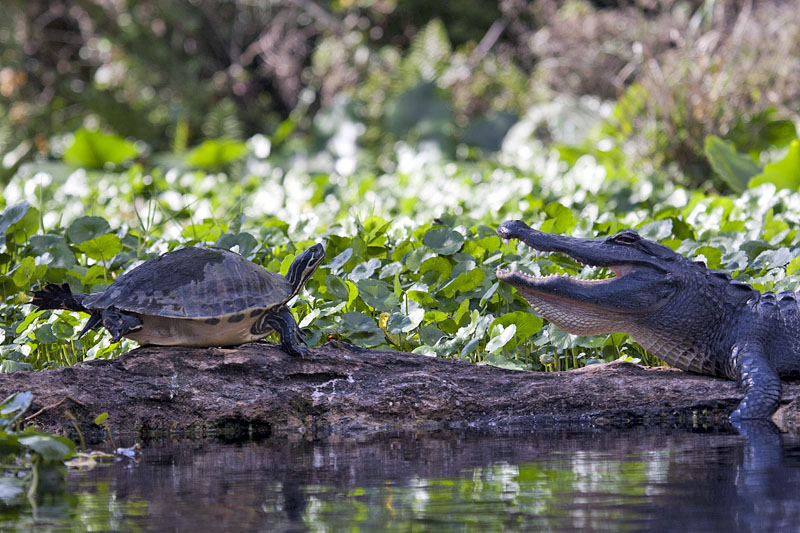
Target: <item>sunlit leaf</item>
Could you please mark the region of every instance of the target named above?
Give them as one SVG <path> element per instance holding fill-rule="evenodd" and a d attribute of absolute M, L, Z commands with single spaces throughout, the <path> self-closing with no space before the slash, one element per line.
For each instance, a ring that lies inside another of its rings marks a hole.
<path fill-rule="evenodd" d="M 134 144 L 116 135 L 82 129 L 75 132 L 72 144 L 66 149 L 63 156 L 65 161 L 75 165 L 92 168 L 103 168 L 107 165 L 118 165 L 136 157 L 138 152 Z"/>
<path fill-rule="evenodd" d="M 243 142 L 226 139 L 212 139 L 204 142 L 199 146 L 191 150 L 186 156 L 186 161 L 189 166 L 200 168 L 217 168 L 241 158 L 247 151 L 247 145 Z"/>
<path fill-rule="evenodd" d="M 79 244 L 78 248 L 89 257 L 93 259 L 107 261 L 112 258 L 121 251 L 122 247 L 121 241 L 119 237 L 113 234 L 104 234 Z"/>
<path fill-rule="evenodd" d="M 763 172 L 752 177 L 749 184 L 750 187 L 755 187 L 764 183 L 773 183 L 779 188 L 785 188 L 795 190 L 800 189 L 800 140 L 795 139 L 790 143 L 788 151 L 784 158 L 776 162 L 766 164 L 764 168 Z"/>
<path fill-rule="evenodd" d="M 512 325 L 516 325 L 515 338 L 517 344 L 527 341 L 531 337 L 541 331 L 543 324 L 543 320 L 532 313 L 525 311 L 516 311 L 502 315 L 493 321 L 489 329 L 493 329 L 497 324 L 506 327 Z"/>
<path fill-rule="evenodd" d="M 760 168 L 749 156 L 740 154 L 735 149 L 733 143 L 725 141 L 715 135 L 708 135 L 705 140 L 705 154 L 715 172 L 735 191 L 740 192 L 747 188 L 748 182 L 751 178 L 760 172 Z"/>

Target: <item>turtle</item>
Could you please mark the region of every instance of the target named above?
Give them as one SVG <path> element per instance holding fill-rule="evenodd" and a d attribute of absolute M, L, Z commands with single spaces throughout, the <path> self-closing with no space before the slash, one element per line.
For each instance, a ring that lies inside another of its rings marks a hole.
<path fill-rule="evenodd" d="M 169 346 L 192 346 L 196 347 L 233 346 L 260 339 L 274 331 L 279 332 L 282 350 L 292 355 L 301 356 L 307 353 L 308 348 L 287 304 L 301 289 L 324 259 L 325 252 L 322 244 L 315 244 L 297 257 L 291 264 L 285 276 L 268 271 L 236 253 L 222 248 L 204 247 L 188 247 L 168 252 L 145 262 L 119 277 L 103 292 L 73 295 L 67 283 L 52 283 L 32 293 L 31 304 L 40 309 L 63 309 L 85 312 L 91 315 L 80 335 L 103 326 L 111 333 L 114 343 L 125 337 L 141 343 Z"/>

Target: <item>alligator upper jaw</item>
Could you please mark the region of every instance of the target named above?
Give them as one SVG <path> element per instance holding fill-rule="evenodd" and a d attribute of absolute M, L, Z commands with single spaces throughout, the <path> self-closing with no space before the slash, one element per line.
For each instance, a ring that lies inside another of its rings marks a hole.
<path fill-rule="evenodd" d="M 634 264 L 621 262 L 611 254 L 600 249 L 603 242 L 599 239 L 585 239 L 559 235 L 546 234 L 533 229 L 522 221 L 512 220 L 501 224 L 497 231 L 498 235 L 505 239 L 516 239 L 523 243 L 533 250 L 547 254 L 558 253 L 568 256 L 580 264 L 592 267 L 606 267 L 612 272 L 616 278 L 621 278 L 630 273 L 635 268 Z M 598 283 L 607 283 L 615 278 L 588 280 L 569 277 L 565 275 L 554 275 L 543 277 L 530 276 L 523 273 L 499 269 L 497 274 L 498 278 L 514 285 L 545 285 L 557 278 L 568 279 L 575 283 L 583 285 Z"/>

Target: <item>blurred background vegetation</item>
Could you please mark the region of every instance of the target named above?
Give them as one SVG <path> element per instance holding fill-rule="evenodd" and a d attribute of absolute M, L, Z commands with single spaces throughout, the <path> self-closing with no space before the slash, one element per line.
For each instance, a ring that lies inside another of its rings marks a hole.
<path fill-rule="evenodd" d="M 713 176 L 703 143 L 710 133 L 732 142 L 740 153 L 760 152 L 768 146 L 784 147 L 794 135 L 786 133 L 800 106 L 800 12 L 792 1 L 724 0 L 538 0 L 466 0 L 458 3 L 417 0 L 343 0 L 316 2 L 308 0 L 199 0 L 164 2 L 153 0 L 4 0 L 0 9 L 0 150 L 6 179 L 26 160 L 61 156 L 57 136 L 85 128 L 102 130 L 139 141 L 141 157 L 164 152 L 180 153 L 206 139 L 246 139 L 258 133 L 268 135 L 277 149 L 285 142 L 289 151 L 321 149 L 344 126 L 350 125 L 358 145 L 373 154 L 358 161 L 388 171 L 394 141 L 430 141 L 452 156 L 475 157 L 497 149 L 507 130 L 535 104 L 588 97 L 617 102 L 615 133 L 624 138 L 628 152 L 674 181 L 730 192 L 730 184 Z M 534 134 L 548 142 L 553 134 L 541 126 Z"/>

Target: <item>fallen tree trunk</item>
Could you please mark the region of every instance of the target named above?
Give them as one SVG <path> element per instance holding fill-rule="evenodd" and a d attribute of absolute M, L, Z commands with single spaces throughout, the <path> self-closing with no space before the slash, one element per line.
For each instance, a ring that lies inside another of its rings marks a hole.
<path fill-rule="evenodd" d="M 29 390 L 36 396 L 27 421 L 52 431 L 71 430 L 70 414 L 84 431 L 92 429 L 94 417 L 106 411 L 113 431 L 143 434 L 186 433 L 202 436 L 222 432 L 263 435 L 299 431 L 312 435 L 335 432 L 367 432 L 413 428 L 460 427 L 496 428 L 574 423 L 617 424 L 695 423 L 699 417 L 706 422 L 723 421 L 743 396 L 734 382 L 662 368 L 646 368 L 627 363 L 596 364 L 577 371 L 550 373 L 513 371 L 456 360 L 434 358 L 402 352 L 365 350 L 337 341 L 312 349 L 306 358 L 291 357 L 272 344 L 254 343 L 230 349 L 141 347 L 113 360 L 93 361 L 58 370 L 0 375 L 0 395 Z M 784 383 L 784 398 L 797 396 L 800 386 Z"/>

